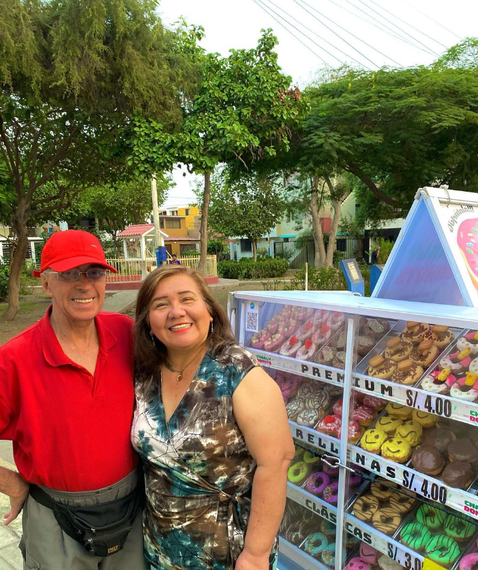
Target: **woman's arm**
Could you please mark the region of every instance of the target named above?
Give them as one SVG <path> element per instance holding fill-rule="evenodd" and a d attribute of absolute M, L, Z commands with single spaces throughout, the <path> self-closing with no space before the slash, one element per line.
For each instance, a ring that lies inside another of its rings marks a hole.
<path fill-rule="evenodd" d="M 3 516 L 5 525 L 7 525 L 17 517 L 21 510 L 29 492 L 29 484 L 16 472 L 0 466 L 0 492 L 10 496 L 10 508 Z"/>
<path fill-rule="evenodd" d="M 268 570 L 270 552 L 284 512 L 286 494 L 287 470 L 295 452 L 292 438 L 289 430 L 288 419 L 280 389 L 271 377 L 258 367 L 252 370 L 245 376 L 233 395 L 233 407 L 235 418 L 245 438 L 249 451 L 256 461 L 257 467 L 253 480 L 251 510 L 243 551 L 236 562 L 235 570 Z"/>

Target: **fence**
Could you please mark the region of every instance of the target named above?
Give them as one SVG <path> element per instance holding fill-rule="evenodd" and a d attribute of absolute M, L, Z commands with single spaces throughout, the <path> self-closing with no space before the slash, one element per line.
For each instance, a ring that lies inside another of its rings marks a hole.
<path fill-rule="evenodd" d="M 283 258 L 288 260 L 291 269 L 301 269 L 307 261 L 313 267 L 315 260 L 314 243 L 307 243 L 301 248 L 297 248 L 295 242 L 275 242 L 274 247 L 275 257 Z M 335 255 L 340 255 L 339 259 L 343 259 L 356 258 L 361 259 L 363 256 L 363 239 L 358 240 L 352 237 L 346 236 L 336 238 L 336 252 L 341 252 Z"/>
<path fill-rule="evenodd" d="M 136 259 L 107 259 L 107 263 L 115 268 L 118 273 L 114 274 L 112 273 L 108 274 L 107 281 L 110 282 L 142 281 L 147 275 L 147 274 L 156 268 L 156 258 L 147 258 L 146 260 Z M 217 276 L 217 259 L 215 255 L 209 255 L 206 259 L 205 275 L 210 276 Z M 179 258 L 180 264 L 197 270 L 199 264 L 200 256 L 189 256 Z"/>

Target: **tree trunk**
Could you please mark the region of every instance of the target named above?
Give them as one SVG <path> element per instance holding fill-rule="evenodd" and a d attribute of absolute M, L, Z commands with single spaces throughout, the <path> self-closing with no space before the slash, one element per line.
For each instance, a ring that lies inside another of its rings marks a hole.
<path fill-rule="evenodd" d="M 334 210 L 334 214 L 331 227 L 331 231 L 329 237 L 329 241 L 327 246 L 326 267 L 333 267 L 333 258 L 336 246 L 336 236 L 340 219 L 340 216 L 342 204 L 342 200 L 332 201 L 332 206 Z"/>
<path fill-rule="evenodd" d="M 254 261 L 257 261 L 257 241 L 255 240 L 251 240 L 252 244 L 253 258 Z"/>
<path fill-rule="evenodd" d="M 319 178 L 315 176 L 312 181 L 310 207 L 312 219 L 312 230 L 314 239 L 315 259 L 315 267 L 319 268 L 323 266 L 326 260 L 326 254 L 324 242 L 324 237 L 320 220 L 320 211 L 318 199 L 318 192 Z"/>
<path fill-rule="evenodd" d="M 208 213 L 210 198 L 210 183 L 211 173 L 206 171 L 204 178 L 205 183 L 204 188 L 203 201 L 201 214 L 200 237 L 200 260 L 198 269 L 201 273 L 205 274 L 207 252 L 208 230 Z"/>
<path fill-rule="evenodd" d="M 6 310 L 0 317 L 0 321 L 11 321 L 15 319 L 19 309 L 20 283 L 21 279 L 21 275 L 28 249 L 28 239 L 26 223 L 16 217 L 13 223 L 17 236 L 17 241 L 10 267 L 9 283 L 8 288 L 9 293 L 8 298 L 8 306 Z"/>

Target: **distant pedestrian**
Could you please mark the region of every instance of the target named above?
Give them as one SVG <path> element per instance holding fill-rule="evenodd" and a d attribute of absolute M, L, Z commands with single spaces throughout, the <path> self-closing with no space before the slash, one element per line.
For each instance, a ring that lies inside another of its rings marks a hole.
<path fill-rule="evenodd" d="M 116 269 L 107 264 L 100 242 L 91 233 L 75 230 L 55 232 L 42 250 L 40 273 L 43 290 L 52 300 L 45 317 L 0 347 L 0 440 L 13 440 L 14 457 L 19 473 L 0 467 L 0 492 L 10 496 L 10 507 L 3 517 L 6 525 L 15 519 L 23 508 L 23 535 L 20 546 L 24 559 L 24 568 L 43 568 L 50 570 L 139 570 L 145 567 L 141 528 L 142 472 L 137 470 L 138 458 L 130 443 L 130 429 L 134 402 L 132 332 L 133 322 L 128 316 L 101 311 L 105 295 L 106 273 Z"/>
<path fill-rule="evenodd" d="M 377 264 L 378 262 L 380 250 L 380 247 L 378 246 L 372 251 L 371 258 L 371 264 Z"/>
<path fill-rule="evenodd" d="M 178 259 L 176 254 L 172 254 L 172 258 L 171 259 L 170 264 L 180 265 L 181 263 Z"/>

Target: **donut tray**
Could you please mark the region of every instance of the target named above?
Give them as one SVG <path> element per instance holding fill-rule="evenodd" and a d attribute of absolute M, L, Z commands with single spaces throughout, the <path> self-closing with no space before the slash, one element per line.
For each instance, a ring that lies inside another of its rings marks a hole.
<path fill-rule="evenodd" d="M 450 570 L 458 570 L 460 561 L 464 555 L 476 542 L 478 535 L 478 523 L 470 517 L 458 514 L 458 513 L 440 505 L 439 508 L 444 511 L 448 515 L 452 515 L 458 518 L 460 518 L 475 525 L 475 530 L 470 539 L 467 539 L 462 542 L 457 542 L 460 548 L 460 554 L 452 565 L 444 566 L 442 561 L 440 564 L 446 568 L 450 568 Z M 410 523 L 417 522 L 416 518 L 416 514 L 422 503 L 420 501 L 412 510 L 404 520 L 396 534 L 395 539 L 400 541 L 400 534 L 405 526 Z M 433 537 L 444 533 L 434 532 L 429 529 Z M 425 554 L 421 549 L 418 553 Z M 435 507 L 435 502 L 430 505 Z M 425 502 L 422 504 L 429 504 Z"/>
<path fill-rule="evenodd" d="M 440 369 L 439 365 L 441 360 L 450 354 L 459 351 L 457 344 L 460 338 L 465 335 L 472 331 L 465 329 L 460 331 L 461 334 L 455 336 L 455 340 L 441 353 L 439 357 L 429 368 L 419 381 L 418 386 L 425 390 L 421 385 L 426 375 L 431 374 L 436 371 Z M 470 355 L 472 360 L 478 357 L 478 353 Z M 446 397 L 451 397 L 450 393 L 441 394 Z M 457 377 L 465 375 L 465 371 L 464 373 L 457 374 Z M 475 398 L 474 402 L 478 401 L 478 398 Z M 460 401 L 466 401 L 461 399 L 460 399 Z"/>
<path fill-rule="evenodd" d="M 471 483 L 468 487 L 463 490 L 471 494 L 476 495 L 478 492 L 478 465 L 472 464 L 472 466 L 475 472 L 475 476 Z M 380 412 L 373 422 L 365 429 L 373 429 L 377 423 L 380 418 L 384 416 L 389 412 L 385 409 L 381 412 Z M 456 425 L 457 429 L 463 429 L 463 424 L 456 422 L 452 420 L 448 420 L 452 422 L 450 428 L 453 432 L 453 426 Z M 406 462 L 403 465 L 407 467 L 413 468 L 411 464 L 411 459 Z M 442 481 L 441 477 L 442 476 L 438 475 L 433 477 L 438 481 Z M 448 458 L 445 453 L 446 465 L 450 463 Z M 360 446 L 361 437 L 355 445 Z M 382 458 L 381 454 L 376 454 L 378 458 Z M 428 429 L 424 429 L 423 432 L 425 435 Z M 420 447 L 421 443 L 416 447 L 416 449 Z M 435 429 L 433 428 L 427 428 L 430 429 Z"/>
<path fill-rule="evenodd" d="M 387 341 L 400 335 L 406 327 L 406 321 L 398 321 L 393 329 L 390 330 L 377 344 L 358 364 L 354 373 L 366 375 L 369 363 L 370 358 L 383 353 L 387 347 Z M 455 334 L 455 340 L 450 343 L 427 368 L 421 378 L 420 378 L 411 386 L 418 386 L 425 376 L 436 368 L 441 358 L 443 358 L 448 352 L 453 345 L 455 345 L 459 337 L 463 335 L 466 331 L 461 329 L 450 327 L 450 330 Z"/>
<path fill-rule="evenodd" d="M 370 489 L 372 481 L 368 481 L 361 493 L 357 496 L 355 500 L 348 506 L 347 511 L 354 516 L 356 516 L 354 513 L 354 507 L 356 500 L 363 496 L 371 493 Z M 393 539 L 398 536 L 405 522 L 409 518 L 410 513 L 405 513 L 400 522 L 396 530 L 393 533 L 386 535 Z M 388 502 L 386 501 L 380 501 L 380 509 L 387 508 Z M 364 524 L 369 525 L 373 529 L 375 528 L 370 522 L 360 521 Z M 395 487 L 389 487 L 393 490 L 401 491 L 400 490 L 399 486 Z M 412 506 L 411 512 L 414 512 L 416 506 Z M 385 480 L 385 487 L 387 483 Z M 377 478 L 375 481 L 379 480 Z M 382 480 L 379 481 L 382 482 Z"/>
<path fill-rule="evenodd" d="M 334 348 L 340 335 L 345 329 L 345 327 L 342 327 L 330 338 L 328 342 L 323 345 L 312 357 L 309 361 L 325 365 L 327 364 L 317 362 L 319 361 L 317 359 L 319 353 L 323 348 L 330 347 Z M 355 356 L 357 360 L 357 364 L 361 362 L 368 357 L 369 354 L 375 349 L 376 345 L 364 356 L 358 355 L 355 351 Z M 390 330 L 393 330 L 396 325 L 399 322 L 395 320 L 383 319 L 388 321 L 390 329 L 385 335 L 389 334 Z M 375 342 L 380 343 L 383 337 L 379 337 Z M 343 370 L 343 366 L 339 368 L 333 367 L 339 370 Z M 347 343 L 345 343 L 346 348 Z"/>

